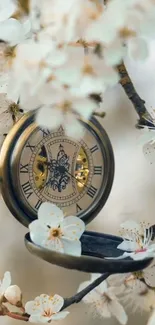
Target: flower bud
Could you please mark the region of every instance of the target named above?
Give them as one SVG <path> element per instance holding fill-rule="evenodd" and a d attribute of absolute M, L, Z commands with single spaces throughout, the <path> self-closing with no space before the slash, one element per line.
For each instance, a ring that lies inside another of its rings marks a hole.
<path fill-rule="evenodd" d="M 9 286 L 5 292 L 4 296 L 9 303 L 16 306 L 20 304 L 18 303 L 20 303 L 22 298 L 22 294 L 20 288 L 16 285 L 11 285 L 13 286 Z"/>

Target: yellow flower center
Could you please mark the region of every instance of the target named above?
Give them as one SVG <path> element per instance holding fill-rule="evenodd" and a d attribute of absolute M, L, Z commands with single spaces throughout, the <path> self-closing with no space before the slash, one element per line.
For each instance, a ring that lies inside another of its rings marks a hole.
<path fill-rule="evenodd" d="M 6 68 L 10 68 L 14 59 L 16 56 L 16 48 L 15 46 L 11 47 L 12 46 L 7 46 L 4 51 L 3 53 L 4 59 L 7 61 L 5 62 Z"/>
<path fill-rule="evenodd" d="M 82 70 L 83 74 L 85 74 L 94 75 L 94 71 L 92 66 L 88 63 L 86 63 L 83 68 Z"/>
<path fill-rule="evenodd" d="M 46 317 L 51 317 L 53 313 L 51 309 L 48 309 L 44 311 L 43 316 Z"/>
<path fill-rule="evenodd" d="M 62 236 L 62 232 L 60 228 L 52 228 L 51 230 L 50 228 L 49 235 L 48 239 L 51 240 L 54 238 L 60 238 Z"/>
<path fill-rule="evenodd" d="M 58 104 L 58 109 L 62 110 L 62 111 L 64 114 L 68 112 L 72 109 L 72 102 L 68 100 L 66 100 L 63 102 L 59 105 Z"/>
<path fill-rule="evenodd" d="M 121 38 L 127 39 L 131 37 L 135 37 L 136 36 L 136 32 L 134 30 L 127 28 L 129 27 L 125 27 L 121 29 L 120 28 L 119 34 Z"/>
<path fill-rule="evenodd" d="M 110 297 L 104 292 L 102 295 L 103 298 L 104 296 L 104 298 L 108 304 L 109 303 L 112 301 Z"/>

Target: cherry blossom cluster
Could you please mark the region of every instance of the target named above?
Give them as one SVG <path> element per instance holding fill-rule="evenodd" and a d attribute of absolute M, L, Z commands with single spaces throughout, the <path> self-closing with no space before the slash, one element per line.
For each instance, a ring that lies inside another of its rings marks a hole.
<path fill-rule="evenodd" d="M 155 265 L 154 260 L 151 265 L 142 271 L 118 275 L 105 276 L 97 274 L 92 274 L 90 280 L 80 284 L 78 291 L 78 295 L 82 295 L 80 300 L 78 296 L 78 302 L 82 300 L 91 307 L 92 315 L 96 317 L 97 315 L 102 318 L 107 318 L 114 317 L 123 325 L 127 324 L 128 317 L 124 308 L 127 305 L 131 305 L 133 312 L 137 309 L 152 312 L 147 325 L 153 325 L 155 320 Z M 64 218 L 63 212 L 56 206 L 50 203 L 46 202 L 40 206 L 38 213 L 38 219 L 32 222 L 29 226 L 30 236 L 33 243 L 49 250 L 76 256 L 81 256 L 81 245 L 80 238 L 85 229 L 83 221 L 73 216 Z M 67 300 L 56 293 L 53 297 L 49 294 L 42 294 L 31 301 L 29 301 L 24 305 L 22 299 L 22 293 L 20 288 L 16 285 L 11 285 L 11 277 L 10 272 L 6 272 L 3 279 L 0 283 L 0 316 L 7 316 L 19 320 L 28 321 L 32 323 L 49 323 L 53 320 L 60 320 L 66 317 L 69 313 L 65 308 L 76 302 L 75 296 L 68 298 L 70 302 L 66 304 Z M 127 255 L 136 260 L 148 257 L 155 257 L 155 244 L 152 238 L 152 231 L 148 229 L 148 224 L 142 223 L 138 224 L 132 220 L 130 220 L 121 225 L 122 243 L 117 247 L 119 250 L 132 252 Z M 18 312 L 12 311 L 12 306 L 16 306 Z M 126 257 L 125 253 L 119 257 Z M 100 282 L 96 283 L 99 278 Z M 86 292 L 86 288 L 89 288 Z"/>
<path fill-rule="evenodd" d="M 132 307 L 150 312 L 151 310 L 151 316 L 148 325 L 152 325 L 155 320 L 155 266 L 154 259 L 150 266 L 143 270 L 138 272 L 121 275 L 113 275 L 85 295 L 83 299 L 84 303 L 90 304 L 94 315 L 98 314 L 101 317 L 107 318 L 114 316 L 123 325 L 127 323 L 128 317 L 120 301 L 122 297 L 125 302 L 132 305 Z M 80 239 L 85 229 L 83 221 L 78 219 L 78 217 L 64 217 L 62 210 L 56 206 L 44 201 L 38 211 L 38 219 L 32 222 L 29 226 L 31 240 L 37 245 L 41 247 L 71 255 L 77 256 L 81 256 L 81 244 Z M 138 223 L 132 220 L 128 220 L 120 226 L 120 234 L 123 240 L 117 248 L 123 252 L 117 259 L 129 257 L 135 260 L 141 260 L 150 257 L 155 257 L 155 243 L 153 239 L 153 234 L 152 227 L 148 224 L 144 222 Z M 79 287 L 78 292 L 83 290 L 100 276 L 92 273 L 90 281 L 83 282 Z"/>
<path fill-rule="evenodd" d="M 92 100 L 91 94 L 103 94 L 107 88 L 118 84 L 119 78 L 117 67 L 127 54 L 134 59 L 144 60 L 149 54 L 147 40 L 154 36 L 155 14 L 155 0 L 111 0 L 107 1 L 97 0 L 65 0 L 65 5 L 63 0 L 30 0 L 28 10 L 26 14 L 17 15 L 18 9 L 18 1 L 12 0 L 5 1 L 0 0 L 0 39 L 5 42 L 5 46 L 1 54 L 3 69 L 8 75 L 7 97 L 16 102 L 18 99 L 24 111 L 37 109 L 36 119 L 39 125 L 52 129 L 62 124 L 69 136 L 78 137 L 83 135 L 82 125 L 78 121 L 78 116 L 87 120 L 97 108 L 97 103 Z"/>

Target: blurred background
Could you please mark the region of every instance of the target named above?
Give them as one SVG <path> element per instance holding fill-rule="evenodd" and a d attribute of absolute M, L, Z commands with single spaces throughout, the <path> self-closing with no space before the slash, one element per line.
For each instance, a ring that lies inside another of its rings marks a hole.
<path fill-rule="evenodd" d="M 110 137 L 114 149 L 115 159 L 115 178 L 111 193 L 105 206 L 95 220 L 88 225 L 89 230 L 101 231 L 107 233 L 118 234 L 120 223 L 127 219 L 142 220 L 146 220 L 152 224 L 155 223 L 155 163 L 151 166 L 143 156 L 142 147 L 139 143 L 141 132 L 135 129 L 137 116 L 132 105 L 119 85 L 108 91 L 104 96 L 103 108 L 106 113 L 106 117 L 100 121 Z M 10 271 L 12 275 L 12 283 L 19 285 L 23 293 L 24 302 L 31 300 L 42 293 L 51 294 L 57 293 L 65 297 L 75 294 L 80 283 L 90 278 L 88 274 L 66 270 L 49 264 L 31 255 L 25 248 L 23 238 L 28 229 L 20 225 L 7 209 L 3 200 L 0 200 L 0 278 L 2 278 L 5 271 Z M 138 93 L 145 101 L 148 109 L 155 109 L 155 75 L 154 71 L 155 63 L 155 43 L 150 43 L 150 56 L 148 60 L 142 63 L 126 61 L 127 68 Z M 77 325 L 81 324 L 88 325 L 97 325 L 101 324 L 110 325 L 118 324 L 116 319 L 105 320 L 105 319 L 93 318 L 89 308 L 81 302 L 76 306 L 72 306 L 67 310 L 70 310 L 70 315 L 65 319 L 59 322 L 63 325 Z M 129 318 L 128 325 L 136 324 L 143 325 L 147 323 L 148 315 L 138 312 L 134 316 L 128 308 Z M 2 317 L 0 324 L 7 325 L 22 324 L 23 322 Z"/>

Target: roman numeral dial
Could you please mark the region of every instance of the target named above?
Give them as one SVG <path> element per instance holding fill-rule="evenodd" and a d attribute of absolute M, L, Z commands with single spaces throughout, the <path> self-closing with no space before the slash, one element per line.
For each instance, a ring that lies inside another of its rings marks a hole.
<path fill-rule="evenodd" d="M 93 132 L 86 130 L 84 138 L 79 140 L 76 140 L 65 135 L 65 133 L 62 127 L 60 127 L 56 130 L 52 131 L 38 127 L 28 139 L 22 152 L 19 164 L 19 171 L 20 187 L 22 195 L 21 199 L 25 202 L 25 206 L 27 206 L 37 214 L 38 211 L 42 203 L 47 201 L 57 205 L 63 210 L 66 215 L 77 215 L 80 217 L 85 214 L 87 210 L 91 211 L 96 203 L 98 196 L 102 187 L 102 183 L 104 172 L 104 162 L 102 153 L 99 142 L 95 138 Z"/>
<path fill-rule="evenodd" d="M 94 175 L 102 175 L 102 166 L 94 166 Z"/>
<path fill-rule="evenodd" d="M 22 188 L 25 195 L 28 200 L 29 198 L 33 193 L 33 190 L 29 181 L 25 182 L 27 183 L 22 184 Z"/>

